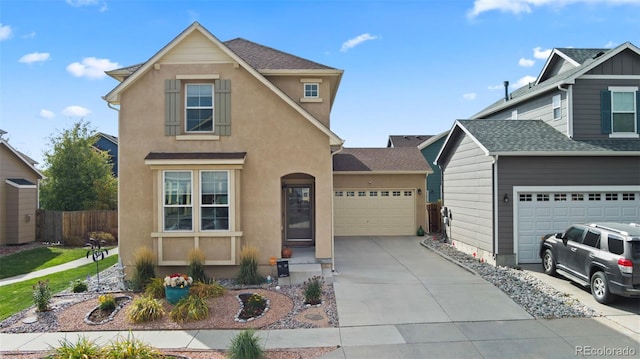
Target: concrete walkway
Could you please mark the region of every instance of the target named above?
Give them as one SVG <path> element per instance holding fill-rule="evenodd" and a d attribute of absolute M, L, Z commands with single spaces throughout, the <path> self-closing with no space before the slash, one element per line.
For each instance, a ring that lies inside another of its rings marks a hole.
<path fill-rule="evenodd" d="M 262 330 L 257 332 L 266 349 L 335 346 L 340 348 L 322 357 L 328 359 L 381 358 L 565 358 L 586 357 L 602 353 L 604 357 L 637 357 L 640 352 L 640 338 L 637 334 L 605 318 L 581 318 L 546 320 L 536 320 L 492 284 L 420 245 L 420 237 L 370 237 L 366 238 L 336 238 L 336 272 L 334 278 L 334 286 L 341 328 L 278 330 Z M 193 330 L 189 331 L 138 331 L 132 334 L 157 348 L 226 349 L 237 330 Z M 0 348 L 4 351 L 47 350 L 64 338 L 75 341 L 78 335 L 83 335 L 100 343 L 107 342 L 118 335 L 127 336 L 128 332 L 101 332 L 64 333 L 0 334 Z"/>

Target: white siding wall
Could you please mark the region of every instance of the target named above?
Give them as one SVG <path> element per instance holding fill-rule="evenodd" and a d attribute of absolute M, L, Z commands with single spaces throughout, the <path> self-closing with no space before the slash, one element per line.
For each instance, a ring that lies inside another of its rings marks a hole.
<path fill-rule="evenodd" d="M 452 211 L 452 219 L 449 234 L 452 240 L 459 241 L 471 246 L 492 252 L 492 230 L 493 226 L 492 207 L 492 157 L 487 156 L 468 136 L 464 135 L 461 141 L 444 170 L 444 183 L 443 188 L 444 194 L 443 205 Z"/>

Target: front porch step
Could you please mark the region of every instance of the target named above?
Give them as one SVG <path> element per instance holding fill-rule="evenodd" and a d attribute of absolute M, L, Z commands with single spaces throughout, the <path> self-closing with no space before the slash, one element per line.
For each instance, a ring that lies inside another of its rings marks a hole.
<path fill-rule="evenodd" d="M 289 277 L 284 277 L 278 278 L 278 283 L 281 285 L 293 285 L 302 284 L 306 281 L 314 276 L 320 276 L 324 278 L 325 284 L 331 284 L 333 280 L 331 269 L 323 269 L 320 263 L 306 263 L 302 264 L 289 262 Z"/>

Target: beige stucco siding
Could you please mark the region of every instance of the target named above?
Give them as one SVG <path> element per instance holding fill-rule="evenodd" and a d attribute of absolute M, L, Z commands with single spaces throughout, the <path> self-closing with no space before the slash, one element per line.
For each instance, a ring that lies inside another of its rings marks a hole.
<path fill-rule="evenodd" d="M 119 121 L 120 158 L 120 224 L 121 254 L 124 264 L 131 268 L 134 250 L 141 245 L 157 246 L 157 240 L 150 235 L 159 230 L 158 213 L 161 209 L 160 169 L 155 170 L 143 162 L 149 152 L 246 152 L 246 159 L 240 169 L 235 169 L 235 194 L 236 232 L 242 232 L 237 245 L 254 245 L 260 250 L 260 263 L 268 263 L 269 257 L 279 257 L 282 237 L 281 194 L 281 178 L 291 173 L 303 173 L 315 177 L 315 223 L 316 257 L 328 259 L 331 255 L 331 161 L 328 136 L 313 125 L 279 97 L 245 70 L 232 64 L 215 64 L 175 65 L 162 64 L 159 69 L 152 69 L 122 93 Z M 164 136 L 164 80 L 186 74 L 218 74 L 220 79 L 231 79 L 231 135 L 209 140 L 179 140 L 174 136 Z M 172 254 L 168 254 L 169 260 L 179 260 L 194 242 L 193 236 L 171 242 Z M 210 247 L 210 255 L 219 259 L 225 257 Z M 219 242 L 211 247 L 223 250 L 228 243 Z M 207 234 L 199 234 L 201 243 L 208 240 Z M 197 171 L 198 166 L 186 166 Z M 165 247 L 170 242 L 163 240 Z"/>
<path fill-rule="evenodd" d="M 451 225 L 449 229 L 451 238 L 464 243 L 472 247 L 476 247 L 486 251 L 492 251 L 493 224 L 492 209 L 492 170 L 492 157 L 486 156 L 481 149 L 469 136 L 462 134 L 462 138 L 453 152 L 443 171 L 443 203 L 452 213 Z"/>

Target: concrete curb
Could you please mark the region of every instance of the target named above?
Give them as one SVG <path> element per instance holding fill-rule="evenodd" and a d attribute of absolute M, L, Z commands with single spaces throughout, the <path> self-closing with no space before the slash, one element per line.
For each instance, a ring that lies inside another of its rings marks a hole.
<path fill-rule="evenodd" d="M 425 242 L 433 239 L 426 239 L 422 241 L 420 241 L 420 245 L 426 248 L 439 255 L 445 259 L 455 264 L 469 272 L 477 276 L 479 275 L 476 271 L 469 267 L 452 258 L 444 253 L 426 244 Z"/>

